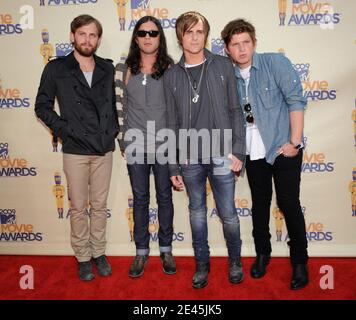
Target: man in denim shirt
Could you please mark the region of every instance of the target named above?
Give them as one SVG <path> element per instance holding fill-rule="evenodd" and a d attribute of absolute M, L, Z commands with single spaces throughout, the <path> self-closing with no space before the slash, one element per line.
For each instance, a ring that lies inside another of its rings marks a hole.
<path fill-rule="evenodd" d="M 293 271 L 291 283 L 291 289 L 299 289 L 305 287 L 308 283 L 307 259 L 308 260 L 305 223 L 299 200 L 301 167 L 303 155 L 302 148 L 302 141 L 304 117 L 306 102 L 298 75 L 294 70 L 290 61 L 282 54 L 267 53 L 259 54 L 255 52 L 256 45 L 255 30 L 252 24 L 241 19 L 228 22 L 221 34 L 225 44 L 226 51 L 235 64 L 235 72 L 237 79 L 237 88 L 241 105 L 245 114 L 246 126 L 246 170 L 252 196 L 252 208 L 253 234 L 257 256 L 251 268 L 251 277 L 260 278 L 264 276 L 270 259 L 271 247 L 269 227 L 270 209 L 272 194 L 272 177 L 274 181 L 278 206 L 284 214 L 289 237 L 290 254 Z"/>

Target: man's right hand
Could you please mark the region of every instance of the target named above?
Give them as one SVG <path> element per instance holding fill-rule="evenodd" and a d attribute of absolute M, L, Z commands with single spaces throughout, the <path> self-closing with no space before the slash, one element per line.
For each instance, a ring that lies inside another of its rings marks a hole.
<path fill-rule="evenodd" d="M 171 176 L 170 178 L 174 188 L 178 191 L 182 191 L 184 188 L 184 184 L 182 176 L 178 175 L 174 176 Z"/>

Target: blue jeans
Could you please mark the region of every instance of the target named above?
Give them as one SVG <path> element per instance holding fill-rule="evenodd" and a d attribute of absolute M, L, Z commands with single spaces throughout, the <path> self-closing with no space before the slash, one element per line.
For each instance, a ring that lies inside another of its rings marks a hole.
<path fill-rule="evenodd" d="M 144 164 L 133 164 L 127 165 L 133 194 L 134 241 L 135 241 L 137 255 L 144 255 L 149 254 L 149 243 L 150 239 L 149 226 L 150 181 L 150 173 L 152 168 L 155 181 L 156 197 L 158 208 L 158 216 L 159 226 L 158 235 L 160 252 L 172 252 L 173 224 L 173 218 L 174 212 L 173 208 L 171 184 L 168 167 L 168 164 L 162 165 L 157 163 L 148 165 L 146 160 Z"/>
<path fill-rule="evenodd" d="M 207 214 L 206 195 L 206 184 L 207 178 L 209 178 L 217 208 L 218 213 L 223 225 L 223 231 L 228 251 L 229 258 L 233 260 L 240 260 L 241 252 L 240 224 L 234 201 L 235 187 L 235 179 L 234 174 L 229 168 L 230 164 L 230 160 L 225 157 L 211 159 L 210 164 L 204 164 L 200 162 L 196 164 L 184 164 L 181 166 L 182 170 L 182 175 L 189 198 L 189 202 L 190 220 L 195 258 L 197 262 L 209 262 L 210 253 L 208 242 Z"/>

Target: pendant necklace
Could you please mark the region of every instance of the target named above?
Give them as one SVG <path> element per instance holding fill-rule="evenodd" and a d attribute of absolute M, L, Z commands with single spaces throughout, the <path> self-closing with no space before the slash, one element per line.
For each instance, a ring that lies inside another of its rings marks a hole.
<path fill-rule="evenodd" d="M 147 75 L 145 72 L 143 75 L 142 85 L 146 86 L 147 82 Z"/>
<path fill-rule="evenodd" d="M 198 84 L 197 84 L 195 79 L 192 76 L 189 70 L 189 68 L 185 68 L 187 71 L 188 69 L 187 73 L 190 86 L 193 92 L 193 96 L 192 101 L 193 103 L 197 103 L 199 99 L 200 96 L 199 95 L 201 84 L 202 79 L 204 71 L 205 66 L 205 62 L 203 62 L 203 64 L 199 80 Z M 193 85 L 191 79 L 191 77 L 193 81 Z"/>

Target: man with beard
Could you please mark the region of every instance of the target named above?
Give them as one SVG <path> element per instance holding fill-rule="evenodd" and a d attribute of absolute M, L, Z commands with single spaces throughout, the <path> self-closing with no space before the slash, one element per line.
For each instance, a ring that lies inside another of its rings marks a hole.
<path fill-rule="evenodd" d="M 67 178 L 71 202 L 71 244 L 78 262 L 79 279 L 86 281 L 92 280 L 94 276 L 91 263 L 92 257 L 99 275 L 108 277 L 111 273 L 111 267 L 105 255 L 106 239 L 106 208 L 112 168 L 112 153 L 115 148 L 115 138 L 118 132 L 118 123 L 115 103 L 114 80 L 114 68 L 111 62 L 94 55 L 100 43 L 102 34 L 102 27 L 99 21 L 88 15 L 81 15 L 72 20 L 70 38 L 74 46 L 73 52 L 68 55 L 49 62 L 44 69 L 36 98 L 35 111 L 37 116 L 52 130 L 54 135 L 62 140 L 63 162 L 63 168 Z M 57 98 L 60 114 L 54 110 L 54 99 Z M 85 214 L 88 201 L 90 205 L 90 216 Z"/>

